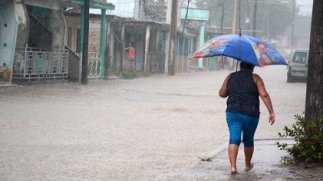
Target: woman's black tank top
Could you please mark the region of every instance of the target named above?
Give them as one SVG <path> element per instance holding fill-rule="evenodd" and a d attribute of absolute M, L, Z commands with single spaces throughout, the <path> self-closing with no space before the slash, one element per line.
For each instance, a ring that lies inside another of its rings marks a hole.
<path fill-rule="evenodd" d="M 237 71 L 239 72 L 232 73 L 229 78 L 227 84 L 228 95 L 226 112 L 235 112 L 250 116 L 251 117 L 259 117 L 260 112 L 259 111 L 259 95 L 257 87 L 254 81 L 252 72 L 246 71 Z"/>

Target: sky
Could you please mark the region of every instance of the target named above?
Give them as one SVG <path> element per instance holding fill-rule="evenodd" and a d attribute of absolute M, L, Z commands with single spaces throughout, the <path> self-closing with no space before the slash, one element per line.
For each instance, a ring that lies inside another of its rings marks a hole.
<path fill-rule="evenodd" d="M 300 13 L 306 15 L 310 15 L 312 11 L 312 7 L 313 1 L 311 0 L 297 0 L 296 2 L 300 9 Z"/>
<path fill-rule="evenodd" d="M 134 6 L 135 0 L 108 0 L 108 2 L 114 4 L 116 9 L 108 13 L 113 15 L 125 17 L 133 17 L 134 15 Z M 90 13 L 100 14 L 100 10 L 90 10 Z"/>
<path fill-rule="evenodd" d="M 115 11 L 113 13 L 114 15 L 126 17 L 133 17 L 134 15 L 134 6 L 135 0 L 110 0 L 107 2 L 113 3 L 116 7 Z"/>

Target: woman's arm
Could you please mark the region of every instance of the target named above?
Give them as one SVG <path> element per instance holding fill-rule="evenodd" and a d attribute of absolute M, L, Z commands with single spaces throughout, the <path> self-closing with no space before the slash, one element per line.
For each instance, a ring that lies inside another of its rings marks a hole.
<path fill-rule="evenodd" d="M 224 98 L 228 96 L 227 89 L 227 82 L 229 78 L 230 75 L 228 75 L 224 81 L 220 90 L 219 91 L 219 96 L 223 98 Z"/>
<path fill-rule="evenodd" d="M 275 116 L 271 100 L 270 96 L 266 90 L 265 87 L 264 83 L 260 76 L 256 74 L 254 74 L 253 77 L 255 82 L 257 86 L 258 92 L 264 103 L 267 108 L 267 109 L 269 113 L 269 122 L 271 125 L 274 124 L 275 120 Z"/>

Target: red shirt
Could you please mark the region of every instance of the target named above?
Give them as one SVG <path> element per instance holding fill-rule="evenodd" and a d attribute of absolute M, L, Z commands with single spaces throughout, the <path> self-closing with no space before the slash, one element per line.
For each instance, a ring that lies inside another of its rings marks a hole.
<path fill-rule="evenodd" d="M 134 59 L 135 57 L 135 48 L 131 47 L 129 47 L 128 53 L 128 57 Z"/>

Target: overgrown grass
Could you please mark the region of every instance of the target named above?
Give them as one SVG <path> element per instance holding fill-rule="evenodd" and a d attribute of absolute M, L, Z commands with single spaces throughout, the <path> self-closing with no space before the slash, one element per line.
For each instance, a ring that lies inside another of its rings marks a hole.
<path fill-rule="evenodd" d="M 150 74 L 145 72 L 139 72 L 131 70 L 123 70 L 121 74 L 124 79 L 131 79 L 141 77 L 145 77 L 150 76 Z"/>
<path fill-rule="evenodd" d="M 115 66 L 109 66 L 107 70 L 107 76 L 116 75 L 118 74 L 118 68 Z"/>
<path fill-rule="evenodd" d="M 137 77 L 137 72 L 136 71 L 128 70 L 123 70 L 121 74 L 124 79 L 132 79 Z"/>
<path fill-rule="evenodd" d="M 122 78 L 127 79 L 131 79 L 141 77 L 145 77 L 150 76 L 150 73 L 139 71 L 141 72 L 132 70 L 128 69 L 125 69 L 127 70 L 123 70 L 121 73 Z M 112 66 L 107 69 L 106 77 L 107 76 L 118 75 L 119 73 L 118 67 L 116 66 Z"/>

